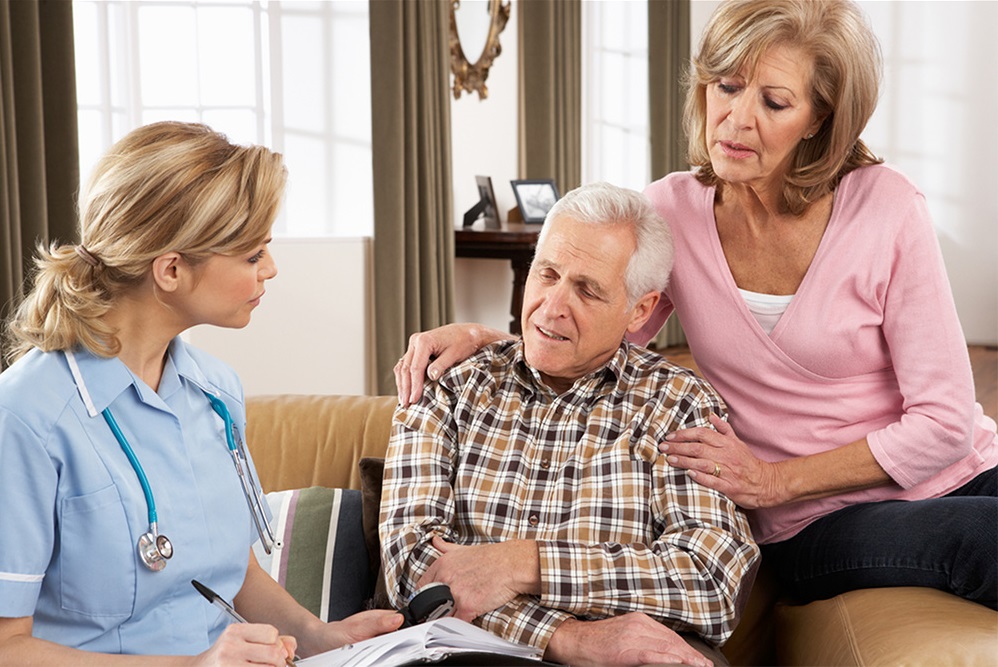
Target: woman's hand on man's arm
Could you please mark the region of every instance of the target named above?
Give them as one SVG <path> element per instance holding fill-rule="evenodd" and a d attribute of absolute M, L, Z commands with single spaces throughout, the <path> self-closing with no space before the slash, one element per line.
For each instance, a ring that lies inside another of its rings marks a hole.
<path fill-rule="evenodd" d="M 456 363 L 464 360 L 489 343 L 511 338 L 509 334 L 474 323 L 458 323 L 446 325 L 410 336 L 408 348 L 393 368 L 400 404 L 405 407 L 417 401 L 422 394 L 425 378 L 436 379 L 446 370 Z"/>

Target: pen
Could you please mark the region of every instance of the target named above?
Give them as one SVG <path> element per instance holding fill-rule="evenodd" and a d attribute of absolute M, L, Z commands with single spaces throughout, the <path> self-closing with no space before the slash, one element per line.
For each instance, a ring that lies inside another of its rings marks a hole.
<path fill-rule="evenodd" d="M 249 622 L 236 612 L 232 605 L 208 587 L 196 580 L 191 580 L 192 585 L 206 600 L 214 606 L 220 609 L 231 618 L 238 623 L 247 623 Z M 295 663 L 292 659 L 285 657 L 286 665 L 294 667 Z"/>

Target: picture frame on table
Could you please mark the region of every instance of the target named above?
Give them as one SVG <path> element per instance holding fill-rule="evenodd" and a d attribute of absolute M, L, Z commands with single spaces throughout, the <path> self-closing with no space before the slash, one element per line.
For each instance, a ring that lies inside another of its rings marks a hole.
<path fill-rule="evenodd" d="M 480 218 L 484 218 L 486 229 L 499 229 L 501 225 L 497 202 L 492 184 L 491 176 L 475 175 L 476 185 L 479 195 L 479 201 L 464 214 L 463 227 L 469 227 Z"/>
<path fill-rule="evenodd" d="M 511 185 L 515 195 L 524 223 L 543 223 L 548 212 L 554 204 L 560 197 L 557 187 L 553 179 L 520 179 L 511 181 Z"/>

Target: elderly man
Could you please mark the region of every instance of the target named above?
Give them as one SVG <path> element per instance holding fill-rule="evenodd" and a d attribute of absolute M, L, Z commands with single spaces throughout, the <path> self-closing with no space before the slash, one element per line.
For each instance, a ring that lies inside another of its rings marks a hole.
<path fill-rule="evenodd" d="M 746 519 L 725 496 L 693 481 L 683 470 L 671 468 L 657 448 L 667 434 L 680 428 L 709 427 L 710 413 L 724 414 L 723 401 L 703 379 L 624 339 L 645 324 L 667 282 L 672 262 L 672 244 L 668 227 L 640 193 L 597 183 L 569 192 L 547 215 L 526 285 L 522 315 L 522 340 L 494 342 L 429 384 L 419 402 L 396 412 L 386 465 L 380 530 L 387 587 L 392 603 L 399 608 L 422 584 L 446 582 L 454 593 L 457 615 L 506 638 L 544 648 L 546 659 L 574 665 L 660 663 L 710 664 L 702 652 L 724 658 L 696 638 L 718 645 L 730 636 L 759 558 Z"/>

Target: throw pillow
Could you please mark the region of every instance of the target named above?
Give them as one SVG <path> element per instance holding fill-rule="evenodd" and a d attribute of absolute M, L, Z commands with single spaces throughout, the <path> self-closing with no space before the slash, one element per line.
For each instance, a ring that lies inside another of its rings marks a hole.
<path fill-rule="evenodd" d="M 374 586 L 374 575 L 370 567 L 364 532 L 362 495 L 358 490 L 312 487 L 265 494 L 278 538 L 283 541 L 283 547 L 266 555 L 259 541 L 253 547 L 260 565 L 301 604 L 324 621 L 340 620 L 368 607 Z"/>
<path fill-rule="evenodd" d="M 374 595 L 370 607 L 375 608 L 392 608 L 387 596 L 381 564 L 379 529 L 380 508 L 385 458 L 364 457 L 359 460 L 359 466 L 363 504 L 363 525 L 365 541 L 368 553 L 370 571 L 376 574 Z"/>

